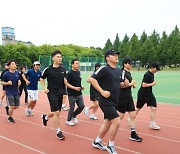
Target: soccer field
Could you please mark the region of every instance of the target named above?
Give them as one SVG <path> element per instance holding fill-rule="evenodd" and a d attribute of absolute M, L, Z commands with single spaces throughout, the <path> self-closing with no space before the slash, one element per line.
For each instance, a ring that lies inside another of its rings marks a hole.
<path fill-rule="evenodd" d="M 179 104 L 180 106 L 180 72 L 178 71 L 161 71 L 156 73 L 155 74 L 155 81 L 157 82 L 156 86 L 153 87 L 153 92 L 158 102 L 174 104 Z M 145 72 L 146 71 L 133 71 L 131 72 L 133 79 L 135 79 L 137 84 L 137 88 L 133 89 L 132 88 L 133 98 L 136 99 L 137 97 L 137 92 L 141 84 L 142 79 Z M 86 81 L 87 79 L 91 74 L 91 72 L 81 72 L 82 80 L 82 84 L 85 88 L 85 91 L 84 89 L 83 94 L 89 94 L 89 85 Z"/>
<path fill-rule="evenodd" d="M 155 73 L 155 81 L 157 82 L 156 86 L 153 87 L 153 92 L 158 102 L 180 105 L 180 71 L 161 71 L 157 73 Z M 136 100 L 139 87 L 140 87 L 143 76 L 146 71 L 133 71 L 131 72 L 133 79 L 135 79 L 137 84 L 137 88 L 133 89 L 132 87 L 132 90 L 133 98 Z M 91 74 L 93 72 L 81 72 L 82 84 L 85 88 L 85 89 L 83 92 L 84 95 L 89 95 L 89 83 L 87 83 L 87 79 Z M 40 90 L 42 90 L 41 86 L 39 86 Z"/>

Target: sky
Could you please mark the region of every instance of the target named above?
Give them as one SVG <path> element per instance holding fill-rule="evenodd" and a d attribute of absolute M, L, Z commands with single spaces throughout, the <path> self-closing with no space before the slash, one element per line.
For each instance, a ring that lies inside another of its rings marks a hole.
<path fill-rule="evenodd" d="M 169 35 L 176 25 L 180 28 L 180 0 L 2 0 L 0 3 L 0 27 L 11 27 L 15 28 L 15 40 L 29 41 L 36 45 L 51 44 L 51 45 L 70 44 L 78 45 L 86 47 L 91 47 L 91 46 L 103 48 L 108 38 L 112 41 L 113 43 L 117 33 L 121 41 L 123 39 L 126 33 L 131 38 L 134 33 L 135 33 L 140 37 L 144 30 L 149 35 L 153 32 L 154 28 L 160 35 L 165 30 Z M 2 31 L 0 37 L 2 37 Z"/>

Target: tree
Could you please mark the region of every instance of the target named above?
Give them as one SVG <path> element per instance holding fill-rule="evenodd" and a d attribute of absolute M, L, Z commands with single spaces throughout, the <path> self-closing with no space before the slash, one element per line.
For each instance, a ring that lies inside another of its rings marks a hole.
<path fill-rule="evenodd" d="M 112 49 L 112 47 L 113 47 L 111 42 L 109 38 L 106 42 L 105 47 L 103 49 L 104 52 L 108 50 L 108 49 Z"/>
<path fill-rule="evenodd" d="M 169 45 L 168 42 L 168 37 L 165 31 L 162 33 L 162 38 L 160 39 L 160 43 L 158 47 L 158 55 L 157 56 L 160 63 L 163 67 L 166 65 L 167 61 Z"/>
<path fill-rule="evenodd" d="M 132 60 L 136 61 L 140 59 L 140 43 L 136 34 L 134 32 L 134 34 L 131 39 L 130 42 L 129 51 L 129 55 L 132 59 Z"/>
<path fill-rule="evenodd" d="M 127 34 L 125 34 L 124 39 L 123 38 L 122 42 L 119 47 L 118 51 L 120 51 L 120 57 L 124 57 L 128 56 L 129 50 L 129 36 L 128 38 Z"/>
<path fill-rule="evenodd" d="M 118 51 L 120 45 L 120 41 L 118 35 L 118 34 L 117 32 L 115 40 L 113 44 L 113 49 L 116 51 Z"/>

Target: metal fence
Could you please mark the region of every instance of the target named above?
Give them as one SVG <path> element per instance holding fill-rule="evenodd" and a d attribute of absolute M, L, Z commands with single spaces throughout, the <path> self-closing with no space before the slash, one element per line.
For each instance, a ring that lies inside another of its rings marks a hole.
<path fill-rule="evenodd" d="M 103 57 L 78 57 L 78 58 L 80 62 L 80 71 L 93 71 L 94 69 L 95 64 L 98 62 L 102 64 L 103 65 L 105 65 L 105 61 Z M 39 60 L 41 64 L 41 70 L 42 70 L 52 64 L 52 60 L 51 56 L 50 56 L 43 55 L 39 56 Z M 76 57 L 63 57 L 63 58 L 62 62 L 64 66 L 65 66 L 67 70 L 70 70 L 71 68 L 71 61 Z M 122 65 L 122 60 L 124 59 L 120 58 L 119 61 L 119 62 L 118 66 L 121 67 Z"/>

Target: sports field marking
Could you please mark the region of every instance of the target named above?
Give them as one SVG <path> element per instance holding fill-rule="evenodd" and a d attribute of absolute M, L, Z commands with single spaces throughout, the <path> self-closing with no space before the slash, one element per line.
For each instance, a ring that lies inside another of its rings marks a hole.
<path fill-rule="evenodd" d="M 158 138 L 164 140 L 173 142 L 178 143 L 180 143 L 180 141 L 170 139 L 157 136 L 151 135 L 144 133 L 139 132 L 139 134 L 142 134 L 146 136 L 150 136 L 156 138 Z M 24 120 L 16 118 L 17 120 L 31 124 L 43 127 L 45 127 L 39 124 L 34 123 Z M 87 121 L 86 120 L 82 120 L 78 119 L 79 121 L 87 123 L 96 125 L 101 126 L 101 124 Z M 119 130 L 128 131 L 129 133 L 129 129 L 123 129 L 120 127 L 119 126 Z M 54 130 L 54 128 L 48 127 L 47 128 Z M 87 137 L 80 136 L 78 137 L 85 138 Z M 65 118 L 67 117 L 64 116 L 59 116 Z M 76 134 L 71 134 L 74 136 L 76 136 Z M 0 114 L 2 116 L 7 117 L 4 115 Z M 40 113 L 42 112 L 37 111 Z M 69 133 L 67 132 L 66 132 L 67 134 Z M 161 125 L 160 123 L 159 125 Z M 164 126 L 166 126 L 165 124 Z M 92 138 L 91 140 L 93 140 Z"/>
<path fill-rule="evenodd" d="M 179 129 L 180 127 L 179 126 L 175 126 L 169 125 L 158 123 L 158 124 L 163 126 L 175 128 Z M 176 119 L 178 119 L 180 118 L 168 116 L 159 114 L 156 115 L 161 116 L 163 116 Z M 34 110 L 32 111 L 43 114 L 45 112 Z M 149 123 L 149 121 L 137 120 L 138 121 L 142 122 Z M 77 119 L 80 121 L 87 122 L 91 123 L 91 122 L 83 120 L 81 120 Z M 64 116 L 60 115 L 60 117 L 66 118 L 68 117 Z M 27 108 L 19 107 L 19 109 L 25 109 Z M 149 113 L 144 112 L 140 112 L 144 114 L 148 114 Z M 95 113 L 101 115 L 103 114 L 101 113 Z M 125 118 L 124 120 L 126 120 Z M 95 124 L 95 123 L 94 122 L 94 124 Z M 101 124 L 100 123 L 100 125 L 101 125 Z"/>
<path fill-rule="evenodd" d="M 169 116 L 162 114 L 158 114 L 158 113 L 155 115 L 159 116 L 166 117 L 174 119 L 180 119 L 180 117 L 177 117 Z M 145 112 L 141 111 L 139 112 L 147 115 L 150 115 L 150 113 Z M 137 117 L 138 117 L 138 116 L 137 115 Z"/>
<path fill-rule="evenodd" d="M 172 97 L 162 96 L 158 96 L 158 95 L 155 97 L 163 98 L 172 99 L 176 99 L 180 100 L 180 97 Z"/>
<path fill-rule="evenodd" d="M 93 139 L 89 138 L 79 135 L 64 131 L 62 132 L 76 137 L 77 137 L 91 141 L 93 141 Z M 17 118 L 13 118 L 16 120 L 20 120 L 18 121 L 24 122 L 29 124 L 34 125 L 41 127 L 45 128 L 43 127 L 45 126 L 35 123 L 31 122 Z M 137 154 L 142 154 L 139 152 L 133 151 L 122 147 L 116 146 L 115 145 L 116 148 L 126 151 Z M 46 126 L 48 127 L 44 127 L 54 131 L 54 128 L 50 127 Z M 0 114 L 0 116 L 7 117 L 4 115 Z M 16 143 L 16 141 L 12 140 L 13 141 Z M 41 153 L 44 154 L 46 153 Z M 17 143 L 19 143 L 18 141 Z"/>
<path fill-rule="evenodd" d="M 180 129 L 180 127 L 176 126 L 173 126 L 165 124 L 158 123 L 158 125 L 169 127 L 176 128 L 176 129 Z M 150 123 L 149 122 L 141 120 L 135 120 L 138 121 L 146 123 Z"/>
<path fill-rule="evenodd" d="M 31 150 L 41 154 L 47 154 L 43 152 L 33 148 L 21 143 L 11 139 L 4 136 L 0 135 L 0 139 L 1 138 L 8 141 L 12 142 L 21 146 Z"/>

